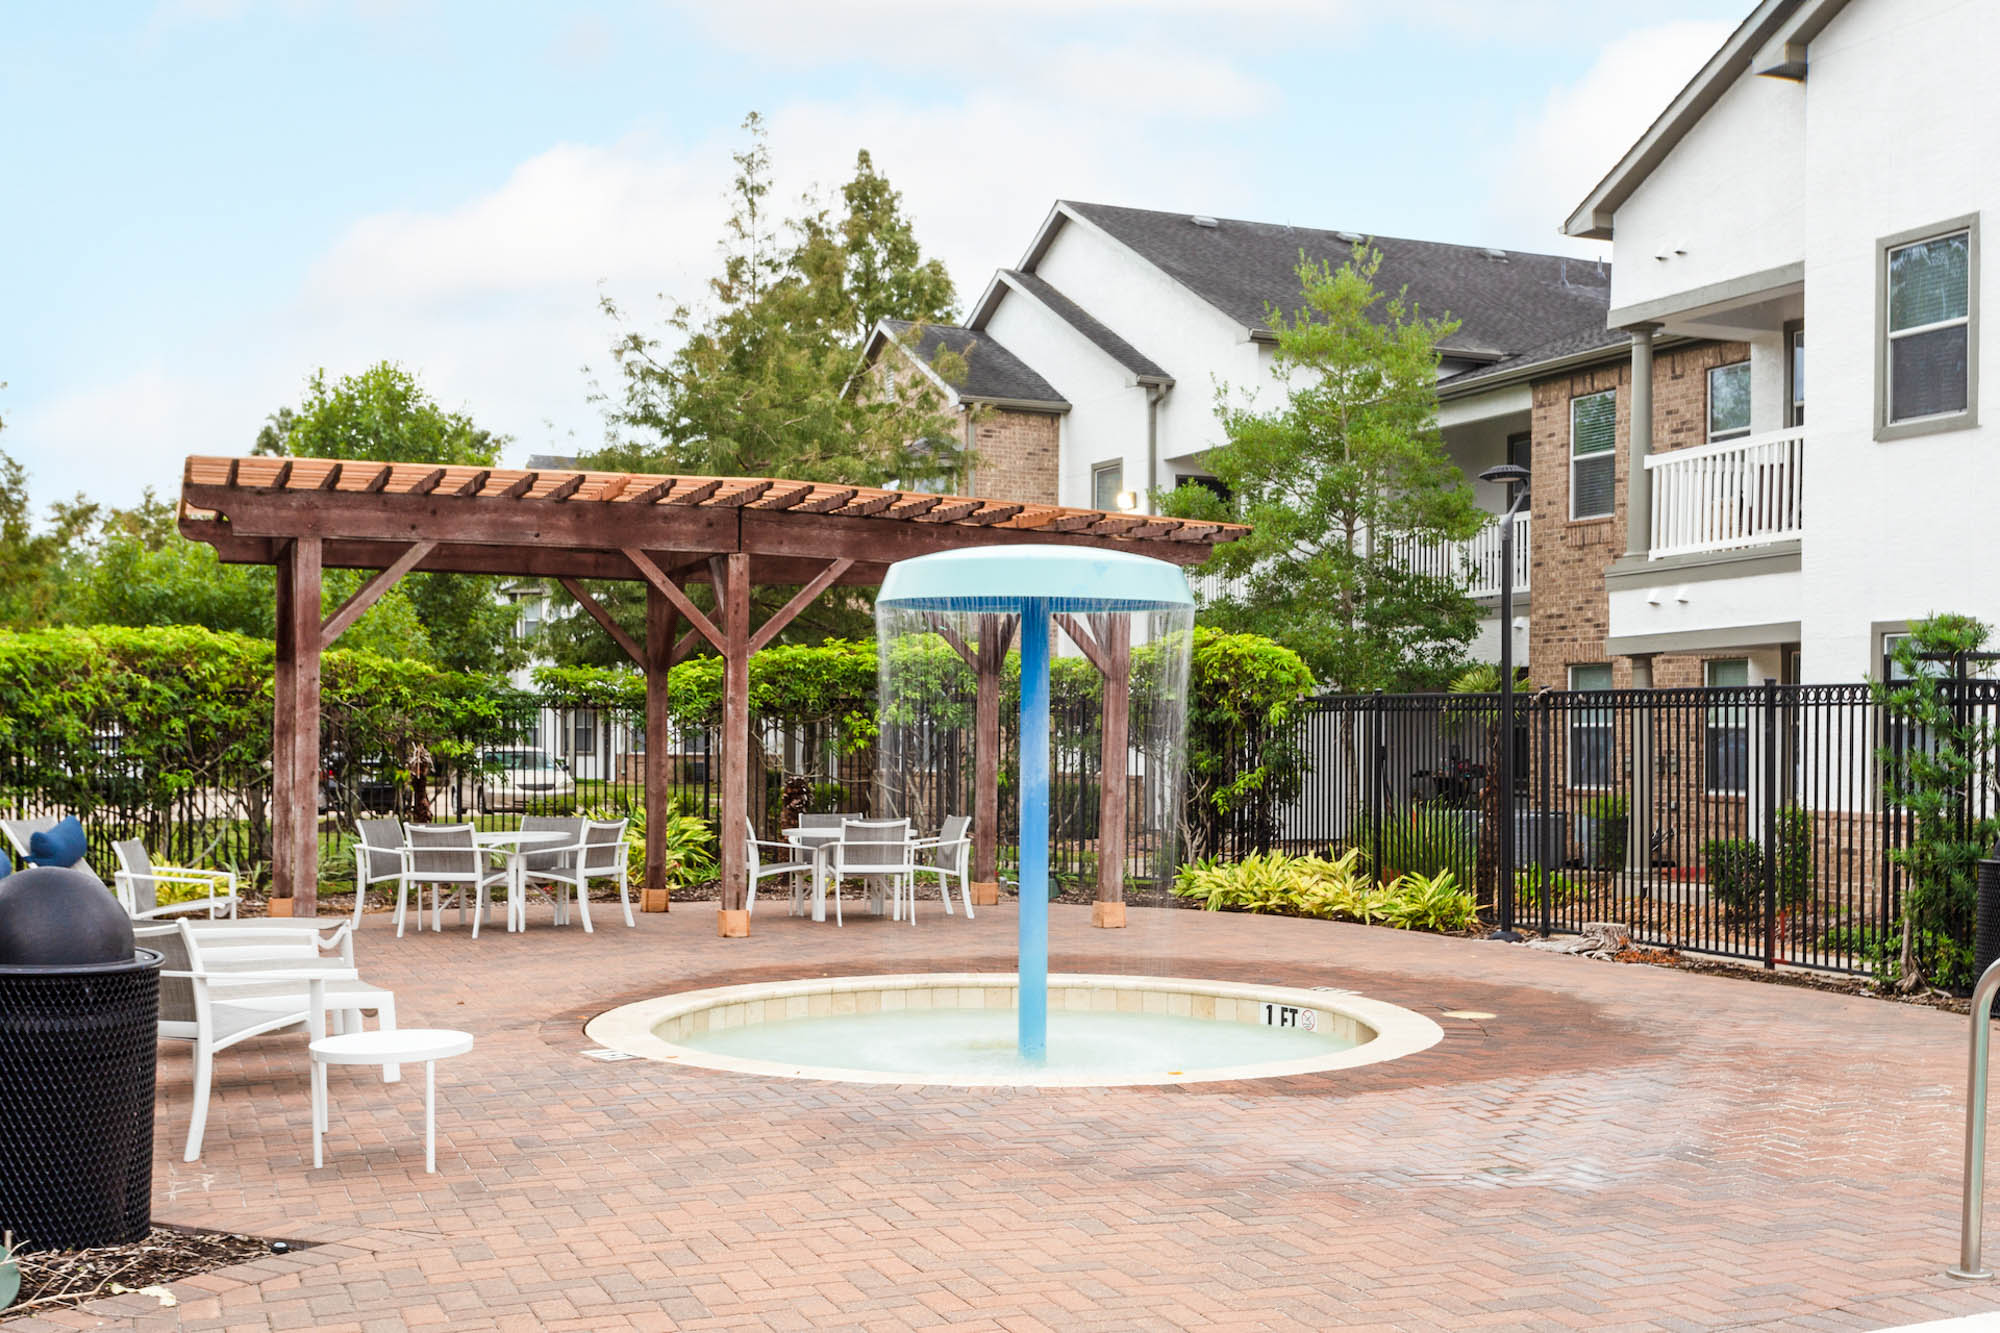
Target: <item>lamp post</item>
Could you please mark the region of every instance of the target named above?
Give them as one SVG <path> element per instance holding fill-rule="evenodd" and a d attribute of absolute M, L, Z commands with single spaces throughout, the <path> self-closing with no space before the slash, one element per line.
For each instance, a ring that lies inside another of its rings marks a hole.
<path fill-rule="evenodd" d="M 1487 938 L 1518 943 L 1522 937 L 1515 929 L 1515 819 L 1513 612 L 1512 574 L 1515 518 L 1528 498 L 1528 468 L 1505 462 L 1481 472 L 1480 480 L 1506 486 L 1510 503 L 1500 517 L 1499 578 L 1500 656 L 1499 670 L 1501 747 L 1498 779 L 1500 783 L 1498 846 L 1498 926 Z"/>

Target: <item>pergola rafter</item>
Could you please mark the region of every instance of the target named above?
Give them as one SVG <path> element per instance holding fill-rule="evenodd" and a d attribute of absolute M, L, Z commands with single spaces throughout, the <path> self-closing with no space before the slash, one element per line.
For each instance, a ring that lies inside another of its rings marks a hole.
<path fill-rule="evenodd" d="M 748 661 L 831 586 L 874 586 L 898 559 L 967 546 L 1050 543 L 1132 551 L 1188 566 L 1204 561 L 1213 545 L 1242 535 L 1239 526 L 783 479 L 483 468 L 334 460 L 196 456 L 185 463 L 180 524 L 184 536 L 211 544 L 224 562 L 274 565 L 278 572 L 273 769 L 273 891 L 307 915 L 315 909 L 320 654 L 402 577 L 411 572 L 453 572 L 549 578 L 558 581 L 646 673 L 647 887 L 664 887 L 668 669 L 704 640 L 724 659 L 721 849 L 724 934 L 747 934 L 744 829 L 748 815 Z M 954 643 L 978 674 L 981 705 L 976 729 L 980 771 L 989 772 L 997 742 L 997 680 L 1012 627 L 994 623 L 976 646 Z M 645 642 L 626 633 L 582 585 L 593 578 L 638 581 L 648 588 Z M 380 570 L 330 617 L 321 615 L 321 577 L 325 567 Z M 996 820 L 989 782 L 979 783 L 977 876 L 991 878 Z M 796 587 L 799 591 L 761 625 L 750 625 L 752 586 Z M 687 583 L 713 584 L 715 613 L 705 613 L 686 593 Z M 1130 647 L 1099 640 L 1089 648 L 1111 661 Z"/>

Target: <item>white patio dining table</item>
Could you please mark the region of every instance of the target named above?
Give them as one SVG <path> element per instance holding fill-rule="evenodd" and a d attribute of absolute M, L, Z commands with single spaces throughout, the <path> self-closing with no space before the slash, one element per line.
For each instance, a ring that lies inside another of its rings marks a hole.
<path fill-rule="evenodd" d="M 474 836 L 475 844 L 483 851 L 500 855 L 505 859 L 507 875 L 507 932 L 525 931 L 525 857 L 550 842 L 558 843 L 570 840 L 572 835 L 558 831 L 540 832 L 517 831 L 475 831 Z"/>
<path fill-rule="evenodd" d="M 811 853 L 813 887 L 811 915 L 814 922 L 824 922 L 826 913 L 826 884 L 829 860 L 832 848 L 841 841 L 842 831 L 839 827 L 787 827 L 782 830 L 788 842 Z M 878 883 L 871 883 L 867 900 L 873 913 L 880 916 L 884 910 L 883 895 Z"/>

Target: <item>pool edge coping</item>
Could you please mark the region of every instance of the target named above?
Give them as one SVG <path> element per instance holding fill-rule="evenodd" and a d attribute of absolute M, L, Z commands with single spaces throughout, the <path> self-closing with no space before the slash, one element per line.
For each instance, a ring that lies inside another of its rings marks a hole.
<path fill-rule="evenodd" d="M 684 1047 L 654 1035 L 654 1027 L 671 1018 L 728 1004 L 817 994 L 945 988 L 1014 989 L 1018 983 L 1014 973 L 902 973 L 809 978 L 739 984 L 678 992 L 622 1005 L 594 1016 L 584 1026 L 585 1035 L 605 1048 L 676 1067 L 821 1082 L 973 1088 L 1092 1088 L 1187 1085 L 1291 1077 L 1366 1066 L 1417 1053 L 1443 1041 L 1443 1027 L 1407 1008 L 1353 994 L 1286 986 L 1132 974 L 1050 974 L 1048 986 L 1153 991 L 1277 1003 L 1341 1014 L 1372 1030 L 1376 1036 L 1346 1049 L 1293 1060 L 1207 1068 L 1188 1073 L 1107 1077 L 1087 1074 L 940 1076 L 748 1059 Z"/>

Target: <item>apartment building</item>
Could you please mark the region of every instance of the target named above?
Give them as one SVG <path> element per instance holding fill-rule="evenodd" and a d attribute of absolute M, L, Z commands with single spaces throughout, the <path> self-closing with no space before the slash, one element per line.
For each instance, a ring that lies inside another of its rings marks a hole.
<path fill-rule="evenodd" d="M 2000 121 L 1988 68 L 2000 42 L 2000 8 L 1951 0 L 1764 0 L 1566 221 L 1569 235 L 1612 239 L 1617 257 L 1606 324 L 1629 341 L 1627 365 L 1535 387 L 1537 473 L 1557 483 L 1537 485 L 1538 562 L 1551 554 L 1556 523 L 1569 551 L 1547 575 L 1576 582 L 1565 629 L 1537 617 L 1536 678 L 1553 685 L 1565 674 L 1682 684 L 1695 662 L 1731 662 L 1728 674 L 1844 683 L 1878 671 L 1888 639 L 1931 611 L 1963 611 L 2000 623 L 2000 589 L 1991 577 L 2000 531 L 1984 514 L 1996 468 L 1992 430 L 1979 424 L 1981 237 L 1984 201 L 2000 192 Z M 1611 396 L 1610 464 L 1589 461 L 1603 408 L 1594 393 Z M 1607 519 L 1577 517 L 1600 508 L 1603 473 L 1616 493 Z"/>
<path fill-rule="evenodd" d="M 964 487 L 974 493 L 1144 513 L 1158 491 L 1205 479 L 1202 455 L 1220 441 L 1216 387 L 1270 401 L 1275 340 L 1268 311 L 1296 309 L 1302 299 L 1296 269 L 1301 255 L 1338 265 L 1363 241 L 1383 255 L 1377 287 L 1406 294 L 1427 315 L 1452 315 L 1461 327 L 1441 345 L 1441 384 L 1465 379 L 1470 387 L 1453 395 L 1442 420 L 1446 444 L 1489 509 L 1503 507 L 1500 490 L 1474 480 L 1487 466 L 1521 456 L 1532 424 L 1529 400 L 1515 374 L 1584 345 L 1615 360 L 1617 337 L 1606 332 L 1610 269 L 1590 260 L 1216 217 L 1058 200 L 1014 267 L 995 272 L 962 326 L 922 328 L 886 320 L 871 339 L 867 353 L 883 375 L 927 374 L 960 414 L 962 437 L 979 460 Z M 1412 555 L 1461 569 L 1489 609 L 1478 650 L 1497 653 L 1498 548 L 1491 529 L 1471 540 Z M 929 365 L 943 346 L 962 356 L 967 372 L 955 385 L 936 376 Z M 1532 573 L 1524 542 L 1514 572 L 1521 592 Z M 1506 372 L 1473 385 L 1480 371 Z"/>

